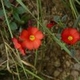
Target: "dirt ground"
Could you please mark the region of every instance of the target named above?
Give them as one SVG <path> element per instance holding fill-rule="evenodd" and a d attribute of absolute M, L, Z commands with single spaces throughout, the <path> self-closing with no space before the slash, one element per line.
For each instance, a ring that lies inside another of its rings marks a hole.
<path fill-rule="evenodd" d="M 75 60 L 62 49 L 61 48 L 57 43 L 51 41 L 49 37 L 47 37 L 45 43 L 46 43 L 45 47 L 41 47 L 38 54 L 38 58 L 36 67 L 37 69 L 38 74 L 37 72 L 37 74 L 43 78 L 43 80 L 79 80 L 80 74 L 80 64 L 76 63 Z M 65 7 L 61 1 L 62 0 L 46 0 L 46 2 L 43 1 L 45 0 L 42 0 L 42 5 L 43 9 L 42 7 L 43 15 L 44 17 L 43 18 L 45 22 L 49 20 L 53 19 L 54 16 L 57 15 L 62 17 L 63 16 L 67 14 L 68 16 L 68 18 L 66 24 L 69 26 L 73 25 L 73 22 L 71 14 Z M 5 68 L 4 69 L 7 67 L 3 66 L 3 67 L 0 65 L 1 66 L 0 71 L 1 75 L 0 73 L 0 80 L 18 80 L 16 79 L 18 78 L 14 79 L 13 77 L 10 73 L 4 70 L 1 69 Z M 24 4 L 28 5 L 28 6 L 34 15 L 36 15 L 36 5 L 35 0 L 23 0 L 27 3 Z M 1 65 L 3 61 L 4 63 L 6 60 L 5 52 L 4 47 L 2 41 L 0 43 L 0 63 Z M 23 57 L 22 58 L 26 60 L 32 64 L 35 62 L 33 62 L 34 60 L 34 54 L 30 54 L 30 57 L 29 58 Z M 78 49 L 76 49 L 76 55 L 75 55 L 79 60 L 80 58 L 80 50 Z M 21 76 L 21 80 L 28 80 L 23 76 Z M 58 28 L 60 27 L 56 26 L 56 30 L 58 30 Z M 36 79 L 31 79 L 34 80 L 38 80 Z M 1 41 L 2 39 L 2 38 L 0 39 Z"/>

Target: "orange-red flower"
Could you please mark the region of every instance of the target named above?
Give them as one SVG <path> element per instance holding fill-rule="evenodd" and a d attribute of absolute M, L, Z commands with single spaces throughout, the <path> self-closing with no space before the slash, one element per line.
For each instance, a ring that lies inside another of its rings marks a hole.
<path fill-rule="evenodd" d="M 16 38 L 12 38 L 12 41 L 14 45 L 14 47 L 20 51 L 22 55 L 25 55 L 25 52 L 22 46 L 20 41 Z"/>
<path fill-rule="evenodd" d="M 47 24 L 47 28 L 51 28 L 57 23 L 53 21 L 49 21 L 51 22 Z"/>
<path fill-rule="evenodd" d="M 79 33 L 75 28 L 66 28 L 62 31 L 61 35 L 61 39 L 67 44 L 70 44 L 71 45 L 76 43 L 79 39 L 80 38 Z"/>
<path fill-rule="evenodd" d="M 26 48 L 30 50 L 34 49 L 38 49 L 41 44 L 41 39 L 43 39 L 43 35 L 41 31 L 39 30 L 37 29 L 39 28 L 34 27 L 30 27 L 26 30 L 23 30 L 20 35 L 20 38 L 23 42 L 20 44 L 25 48 Z"/>

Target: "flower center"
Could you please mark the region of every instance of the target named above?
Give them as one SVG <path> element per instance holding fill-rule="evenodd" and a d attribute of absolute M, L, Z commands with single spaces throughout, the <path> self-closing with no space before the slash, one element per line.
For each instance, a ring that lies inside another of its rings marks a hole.
<path fill-rule="evenodd" d="M 74 39 L 73 38 L 72 36 L 68 36 L 68 40 L 70 41 Z"/>
<path fill-rule="evenodd" d="M 31 41 L 35 40 L 35 36 L 34 35 L 30 35 L 29 38 Z"/>

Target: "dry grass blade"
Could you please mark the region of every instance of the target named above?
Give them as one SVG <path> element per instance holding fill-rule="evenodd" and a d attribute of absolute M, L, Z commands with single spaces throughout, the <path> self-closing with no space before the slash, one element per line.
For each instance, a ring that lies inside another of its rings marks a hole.
<path fill-rule="evenodd" d="M 22 60 L 21 60 L 23 64 L 25 64 L 27 66 L 31 67 L 36 70 L 36 68 L 31 64 Z"/>

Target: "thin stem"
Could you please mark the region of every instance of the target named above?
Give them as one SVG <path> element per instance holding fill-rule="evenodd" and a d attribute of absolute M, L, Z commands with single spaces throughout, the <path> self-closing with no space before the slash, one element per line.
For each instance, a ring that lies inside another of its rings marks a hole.
<path fill-rule="evenodd" d="M 39 11 L 39 0 L 36 0 L 37 4 L 37 20 L 39 20 L 40 20 Z M 39 29 L 39 22 L 37 21 L 37 26 Z"/>
<path fill-rule="evenodd" d="M 80 1 L 76 0 L 75 1 L 80 5 Z"/>
<path fill-rule="evenodd" d="M 75 0 L 69 0 L 70 6 L 76 18 L 78 17 L 78 12 L 75 6 L 74 1 Z"/>
<path fill-rule="evenodd" d="M 35 54 L 35 58 L 34 65 L 36 68 L 37 61 L 38 51 L 36 50 Z"/>
<path fill-rule="evenodd" d="M 35 77 L 40 80 L 44 80 L 38 76 L 27 69 L 26 70 L 27 72 Z"/>

